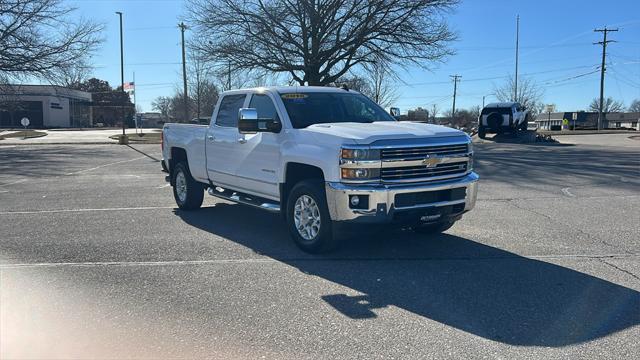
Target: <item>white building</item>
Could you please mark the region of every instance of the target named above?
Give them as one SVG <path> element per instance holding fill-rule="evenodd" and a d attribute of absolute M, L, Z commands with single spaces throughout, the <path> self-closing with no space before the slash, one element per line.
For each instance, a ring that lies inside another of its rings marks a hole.
<path fill-rule="evenodd" d="M 93 125 L 91 113 L 91 93 L 50 85 L 0 85 L 0 127 L 11 128 L 21 128 L 20 120 L 25 117 L 29 118 L 31 128 L 91 127 Z"/>

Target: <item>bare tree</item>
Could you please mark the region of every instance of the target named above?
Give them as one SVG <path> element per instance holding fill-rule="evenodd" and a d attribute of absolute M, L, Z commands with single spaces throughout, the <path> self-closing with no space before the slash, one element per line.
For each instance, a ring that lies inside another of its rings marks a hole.
<path fill-rule="evenodd" d="M 0 0 L 0 76 L 5 81 L 18 78 L 33 76 L 46 78 L 54 71 L 73 68 L 91 55 L 101 41 L 99 35 L 103 27 L 99 24 L 83 19 L 69 19 L 68 15 L 73 12 L 74 8 L 64 5 L 62 0 Z"/>
<path fill-rule="evenodd" d="M 218 95 L 217 89 L 213 82 L 212 77 L 213 74 L 211 65 L 198 56 L 198 54 L 192 51 L 190 54 L 189 64 L 188 79 L 190 93 L 189 95 L 195 106 L 195 117 L 200 118 L 203 108 L 207 114 L 210 112 L 211 101 L 217 101 Z"/>
<path fill-rule="evenodd" d="M 93 67 L 85 64 L 84 61 L 80 61 L 79 63 L 73 66 L 54 69 L 46 75 L 50 83 L 61 86 L 73 88 L 90 79 Z"/>
<path fill-rule="evenodd" d="M 364 77 L 360 75 L 356 74 L 354 75 L 346 75 L 341 78 L 331 85 L 338 86 L 345 86 L 349 88 L 357 91 L 371 98 L 373 91 L 370 82 Z"/>
<path fill-rule="evenodd" d="M 436 118 L 439 111 L 439 109 L 438 105 L 434 103 L 433 105 L 432 103 L 430 114 L 431 114 L 432 122 L 434 123 L 436 122 Z"/>
<path fill-rule="evenodd" d="M 399 1 L 377 0 L 364 1 L 360 0 L 188 0 L 188 13 L 197 33 L 195 45 L 199 52 L 210 59 L 216 59 L 218 67 L 231 66 L 232 71 L 245 70 L 265 72 L 286 73 L 300 85 L 327 85 L 335 82 L 352 70 L 367 64 L 379 63 L 404 66 L 411 64 L 427 68 L 434 62 L 441 61 L 453 52 L 447 46 L 456 37 L 449 29 L 443 15 L 455 6 L 459 0 L 403 0 Z"/>
<path fill-rule="evenodd" d="M 371 98 L 377 103 L 383 107 L 391 107 L 398 98 L 397 88 L 393 85 L 391 80 L 397 80 L 397 78 L 390 69 L 379 63 L 375 63 L 366 67 L 370 79 L 371 93 Z"/>
<path fill-rule="evenodd" d="M 153 110 L 155 110 L 161 113 L 167 123 L 170 119 L 170 114 L 172 98 L 167 96 L 161 96 L 152 101 L 151 105 Z"/>
<path fill-rule="evenodd" d="M 518 78 L 518 93 L 516 101 L 527 108 L 531 116 L 535 116 L 542 112 L 544 106 L 542 99 L 544 92 L 531 78 Z M 515 79 L 510 75 L 506 82 L 501 87 L 494 86 L 494 92 L 495 96 L 499 101 L 504 102 L 514 101 L 513 96 L 515 89 Z"/>
<path fill-rule="evenodd" d="M 635 99 L 631 104 L 628 109 L 629 112 L 640 112 L 640 99 Z"/>
<path fill-rule="evenodd" d="M 603 109 L 603 113 L 620 112 L 624 111 L 624 105 L 621 101 L 617 101 L 610 97 L 604 98 Z M 594 98 L 589 105 L 589 110 L 595 112 L 599 112 L 599 99 Z"/>

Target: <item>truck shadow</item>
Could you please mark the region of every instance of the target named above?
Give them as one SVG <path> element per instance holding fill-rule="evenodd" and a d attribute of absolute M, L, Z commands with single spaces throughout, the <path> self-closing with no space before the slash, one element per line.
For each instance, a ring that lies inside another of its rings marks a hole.
<path fill-rule="evenodd" d="M 291 241 L 279 216 L 243 206 L 220 203 L 196 212 L 176 211 L 176 215 L 190 225 L 225 238 L 310 274 L 348 288 L 346 292 L 324 294 L 322 299 L 345 316 L 361 321 L 378 317 L 375 310 L 393 306 L 472 334 L 510 345 L 557 347 L 592 341 L 640 324 L 640 293 L 632 289 L 565 267 L 525 257 L 454 235 L 444 234 L 428 238 L 401 231 L 364 236 L 346 241 L 343 247 L 335 253 L 321 256 L 308 255 L 298 250 Z"/>

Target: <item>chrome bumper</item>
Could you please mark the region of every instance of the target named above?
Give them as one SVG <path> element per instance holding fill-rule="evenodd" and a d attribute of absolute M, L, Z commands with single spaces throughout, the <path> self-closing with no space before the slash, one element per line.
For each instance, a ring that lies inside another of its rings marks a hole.
<path fill-rule="evenodd" d="M 426 183 L 407 185 L 360 185 L 335 182 L 327 182 L 325 186 L 328 206 L 332 220 L 337 221 L 372 223 L 394 222 L 394 214 L 401 212 L 417 211 L 464 204 L 463 210 L 458 215 L 474 208 L 477 195 L 477 183 L 479 178 L 476 173 L 472 172 L 465 176 L 457 179 L 432 183 Z M 465 198 L 458 200 L 435 202 L 404 207 L 395 207 L 395 196 L 399 194 L 457 189 L 466 187 Z M 354 209 L 350 207 L 349 203 L 351 195 L 368 195 L 368 208 Z"/>

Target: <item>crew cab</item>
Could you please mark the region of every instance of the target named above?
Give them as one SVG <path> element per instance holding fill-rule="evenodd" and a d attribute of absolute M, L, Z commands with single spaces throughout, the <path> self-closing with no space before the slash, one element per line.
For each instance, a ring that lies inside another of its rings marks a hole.
<path fill-rule="evenodd" d="M 473 151 L 470 138 L 461 131 L 436 125 L 398 121 L 366 96 L 349 89 L 304 86 L 257 88 L 227 91 L 221 94 L 208 126 L 170 123 L 163 125 L 163 168 L 168 172 L 176 203 L 181 210 L 193 210 L 201 207 L 205 190 L 213 196 L 282 214 L 292 237 L 298 246 L 308 252 L 322 252 L 335 248 L 346 225 L 400 225 L 425 233 L 445 231 L 466 212 L 473 209 L 476 201 L 478 176 L 473 172 Z"/>
<path fill-rule="evenodd" d="M 502 103 L 491 103 L 484 107 L 479 117 L 478 136 L 484 140 L 487 133 L 494 133 L 499 134 L 508 132 L 513 133 L 527 130 L 529 120 L 529 116 L 526 108 L 519 103 L 515 102 L 504 102 Z"/>

